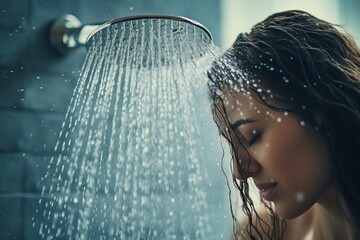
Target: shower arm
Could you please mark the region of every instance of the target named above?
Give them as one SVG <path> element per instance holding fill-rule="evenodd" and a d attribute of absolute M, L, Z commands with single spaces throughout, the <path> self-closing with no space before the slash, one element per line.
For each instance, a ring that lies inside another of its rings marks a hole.
<path fill-rule="evenodd" d="M 60 55 L 63 56 L 69 55 L 71 53 L 76 49 L 84 46 L 89 35 L 104 23 L 95 24 L 91 24 L 83 25 L 78 18 L 70 14 L 66 14 L 56 19 L 52 24 L 50 31 L 50 42 L 55 51 Z"/>
<path fill-rule="evenodd" d="M 129 21 L 134 20 L 155 18 L 156 19 L 168 19 L 185 22 L 193 25 L 199 28 L 205 32 L 208 36 L 211 41 L 212 39 L 212 35 L 206 27 L 199 23 L 191 19 L 179 16 L 161 15 L 146 15 L 132 16 L 115 19 L 107 22 L 96 24 L 89 24 L 83 25 L 74 15 L 66 14 L 56 19 L 52 24 L 50 31 L 50 41 L 53 48 L 60 56 L 65 56 L 71 54 L 76 49 L 80 47 L 86 46 L 88 39 L 92 38 L 96 33 L 114 24 L 121 22 Z"/>

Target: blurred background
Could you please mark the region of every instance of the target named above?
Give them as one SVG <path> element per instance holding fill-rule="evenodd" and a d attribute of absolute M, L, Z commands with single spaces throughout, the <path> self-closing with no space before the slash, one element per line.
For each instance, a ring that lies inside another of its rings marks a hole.
<path fill-rule="evenodd" d="M 306 11 L 316 16 L 329 22 L 342 25 L 354 38 L 359 46 L 360 38 L 360 18 L 359 14 L 360 8 L 360 2 L 356 0 L 303 0 L 301 1 L 293 0 L 220 0 L 221 10 L 220 45 L 225 48 L 230 46 L 239 32 L 249 31 L 251 27 L 273 13 L 286 10 L 297 9 Z"/>
<path fill-rule="evenodd" d="M 249 31 L 252 26 L 274 12 L 291 9 L 302 9 L 331 22 L 342 24 L 358 43 L 360 42 L 360 1 L 354 0 L 239 0 L 72 0 L 0 0 L 0 202 L 0 239 L 37 239 L 38 230 L 33 227 L 34 218 L 33 213 L 37 208 L 41 195 L 41 186 L 37 183 L 46 172 L 50 157 L 56 155 L 54 148 L 57 138 L 86 54 L 85 47 L 66 57 L 60 57 L 51 48 L 48 38 L 48 32 L 51 21 L 64 14 L 73 14 L 84 23 L 98 23 L 121 17 L 142 14 L 162 14 L 179 15 L 194 19 L 207 27 L 213 35 L 214 43 L 224 49 L 230 46 L 239 32 Z M 209 208 L 217 236 L 209 239 L 228 239 L 231 231 L 231 220 L 227 197 L 227 188 L 218 161 L 214 160 L 209 161 L 209 173 L 212 183 L 208 186 Z M 218 134 L 214 133 L 214 139 Z"/>

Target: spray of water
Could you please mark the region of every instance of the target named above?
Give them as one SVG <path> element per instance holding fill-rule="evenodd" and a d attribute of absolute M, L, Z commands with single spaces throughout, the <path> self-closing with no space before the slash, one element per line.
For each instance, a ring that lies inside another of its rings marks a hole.
<path fill-rule="evenodd" d="M 205 199 L 207 174 L 204 170 L 205 161 L 202 157 L 202 151 L 206 150 L 199 142 L 200 131 L 199 118 L 208 117 L 207 121 L 212 121 L 206 99 L 206 71 L 216 55 L 220 54 L 207 35 L 196 27 L 188 23 L 163 19 L 144 20 L 146 19 L 115 24 L 103 30 L 101 34 L 94 35 L 57 143 L 55 151 L 61 153 L 51 159 L 48 172 L 42 181 L 52 183 L 43 186 L 43 199 L 39 202 L 46 207 L 40 213 L 43 219 L 39 224 L 39 234 L 44 239 L 209 239 L 212 230 L 208 215 L 209 210 Z"/>

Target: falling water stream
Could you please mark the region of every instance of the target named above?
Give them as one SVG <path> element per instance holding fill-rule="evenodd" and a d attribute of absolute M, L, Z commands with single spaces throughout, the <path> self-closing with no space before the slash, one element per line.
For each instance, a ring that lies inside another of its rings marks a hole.
<path fill-rule="evenodd" d="M 185 22 L 166 19 L 144 19 L 120 23 L 109 26 L 93 36 L 88 47 L 88 53 L 63 124 L 55 150 L 60 155 L 52 157 L 46 176 L 41 180 L 45 183 L 43 189 L 43 199 L 39 202 L 45 206 L 41 213 L 44 220 L 38 224 L 40 236 L 44 239 L 208 239 L 212 232 L 206 199 L 206 183 L 209 177 L 204 167 L 210 162 L 203 155 L 207 147 L 198 139 L 206 126 L 200 126 L 202 121 L 211 121 L 210 109 L 206 100 L 206 71 L 214 58 L 220 51 L 214 46 L 206 33 L 195 26 Z"/>

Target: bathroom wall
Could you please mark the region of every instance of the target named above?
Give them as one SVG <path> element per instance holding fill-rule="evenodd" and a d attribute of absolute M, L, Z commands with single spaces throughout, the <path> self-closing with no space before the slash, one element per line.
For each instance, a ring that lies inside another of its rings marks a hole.
<path fill-rule="evenodd" d="M 39 201 L 41 197 L 41 187 L 38 183 L 47 170 L 49 159 L 56 154 L 53 149 L 66 111 L 83 62 L 86 55 L 85 49 L 80 49 L 70 56 L 60 57 L 54 53 L 49 43 L 48 32 L 50 22 L 55 18 L 66 13 L 75 15 L 84 23 L 96 23 L 124 16 L 147 13 L 181 15 L 197 20 L 206 26 L 212 33 L 216 44 L 219 40 L 220 24 L 219 1 L 194 0 L 170 0 L 166 1 L 156 0 L 108 0 L 104 1 L 96 0 L 13 0 L 0 2 L 0 176 L 0 239 L 38 239 L 38 229 L 33 227 L 34 217 L 33 213 L 39 208 Z M 221 213 L 218 206 L 210 206 L 215 214 L 221 214 L 216 221 L 222 223 L 225 213 Z M 216 171 L 209 174 L 220 182 L 215 187 L 222 186 L 220 174 Z M 223 196 L 220 190 L 216 195 L 213 190 L 214 203 L 218 203 Z M 218 232 L 226 231 L 227 227 L 219 225 Z"/>

